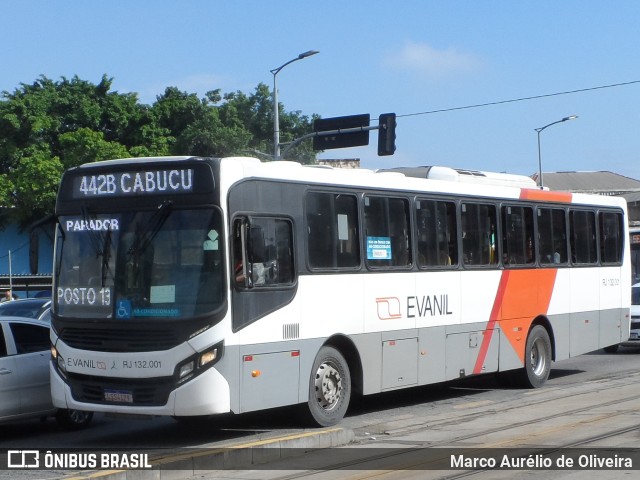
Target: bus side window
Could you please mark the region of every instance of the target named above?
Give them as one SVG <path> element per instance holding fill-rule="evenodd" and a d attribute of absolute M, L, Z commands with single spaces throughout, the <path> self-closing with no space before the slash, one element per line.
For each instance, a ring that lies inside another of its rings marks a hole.
<path fill-rule="evenodd" d="M 507 266 L 522 265 L 531 264 L 535 262 L 535 250 L 533 230 L 533 211 L 531 207 L 509 206 L 502 206 L 503 222 L 502 226 L 503 238 L 502 246 L 503 258 L 503 264 Z"/>
<path fill-rule="evenodd" d="M 307 230 L 307 240 L 308 260 L 311 268 L 325 269 L 346 268 L 355 268 L 360 266 L 360 255 L 358 225 L 358 204 L 356 195 L 324 192 L 309 192 L 305 199 Z"/>
<path fill-rule="evenodd" d="M 570 233 L 572 262 L 576 264 L 594 264 L 598 261 L 597 257 L 595 215 L 594 211 L 575 210 L 570 210 Z"/>
<path fill-rule="evenodd" d="M 440 201 L 420 199 L 416 201 L 418 262 L 420 267 L 448 267 L 457 265 L 457 231 L 455 203 L 447 201 Z"/>
<path fill-rule="evenodd" d="M 602 263 L 618 263 L 622 261 L 623 234 L 622 221 L 622 216 L 620 213 L 608 212 L 599 212 L 600 255 Z"/>
<path fill-rule="evenodd" d="M 537 213 L 537 221 L 540 259 L 540 263 L 544 265 L 559 265 L 566 264 L 568 259 L 567 250 L 566 217 L 565 210 L 558 208 L 538 208 Z"/>
<path fill-rule="evenodd" d="M 467 203 L 463 203 L 461 206 L 463 261 L 465 265 L 473 266 L 497 265 L 496 238 L 497 215 L 495 205 Z"/>
<path fill-rule="evenodd" d="M 412 264 L 410 239 L 409 204 L 408 199 L 387 197 L 365 196 L 364 201 L 367 264 L 371 267 L 405 267 Z"/>
<path fill-rule="evenodd" d="M 234 223 L 233 256 L 235 285 L 241 288 L 247 288 L 284 285 L 292 284 L 294 279 L 293 256 L 293 230 L 291 222 L 287 219 L 260 217 L 253 217 L 250 224 L 248 219 L 236 219 Z"/>

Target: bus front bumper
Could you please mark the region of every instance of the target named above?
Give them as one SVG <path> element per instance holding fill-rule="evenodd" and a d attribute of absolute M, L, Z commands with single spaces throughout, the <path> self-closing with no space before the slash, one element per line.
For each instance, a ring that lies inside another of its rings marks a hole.
<path fill-rule="evenodd" d="M 51 394 L 54 406 L 59 408 L 111 413 L 162 416 L 193 416 L 218 414 L 230 412 L 230 387 L 226 379 L 214 368 L 210 368 L 198 376 L 173 390 L 169 394 L 166 404 L 158 406 L 140 405 L 120 403 L 99 402 L 91 403 L 74 400 L 70 387 L 50 363 Z"/>

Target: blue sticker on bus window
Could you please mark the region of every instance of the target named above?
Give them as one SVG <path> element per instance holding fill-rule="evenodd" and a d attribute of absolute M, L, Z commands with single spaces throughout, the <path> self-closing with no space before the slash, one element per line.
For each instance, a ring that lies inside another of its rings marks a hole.
<path fill-rule="evenodd" d="M 127 319 L 131 318 L 131 302 L 128 300 L 118 300 L 116 307 L 116 318 L 121 319 Z"/>
<path fill-rule="evenodd" d="M 367 237 L 367 260 L 392 260 L 391 242 L 390 237 Z"/>

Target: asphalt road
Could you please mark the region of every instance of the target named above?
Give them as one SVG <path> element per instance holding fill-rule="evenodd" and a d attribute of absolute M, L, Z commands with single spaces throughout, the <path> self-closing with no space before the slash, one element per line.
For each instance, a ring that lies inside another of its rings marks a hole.
<path fill-rule="evenodd" d="M 600 351 L 554 364 L 549 382 L 544 388 L 536 390 L 505 388 L 492 375 L 366 397 L 352 406 L 340 427 L 350 432 L 357 456 L 367 449 L 375 453 L 405 447 L 409 456 L 390 458 L 391 464 L 415 462 L 410 453 L 431 447 L 510 446 L 550 444 L 555 435 L 559 438 L 585 438 L 586 432 L 616 428 L 620 445 L 636 446 L 637 431 L 622 432 L 639 421 L 633 410 L 640 400 L 640 349 L 622 348 L 614 355 Z M 261 440 L 289 436 L 314 434 L 314 430 L 301 429 L 294 409 L 288 408 L 246 415 L 217 417 L 194 425 L 185 425 L 168 418 L 137 419 L 97 416 L 89 429 L 71 433 L 61 431 L 53 420 L 44 422 L 36 421 L 0 426 L 0 454 L 9 449 L 27 449 L 82 448 L 108 451 L 130 448 L 140 451 L 161 449 L 174 452 L 187 448 L 210 449 L 241 444 L 251 444 Z M 201 471 L 193 478 L 284 478 L 273 475 L 273 470 L 259 469 L 253 477 L 249 470 Z M 79 474 L 61 469 L 57 471 L 0 472 L 0 478 L 57 478 Z M 340 460 L 335 452 L 345 449 L 332 449 L 304 457 L 302 468 L 317 455 L 323 460 Z M 309 470 L 301 469 L 305 477 L 323 478 L 319 466 Z M 194 472 L 186 470 L 174 473 L 173 478 L 190 478 Z M 424 468 L 411 468 L 408 472 L 426 479 Z M 614 392 L 607 408 L 603 407 L 608 392 Z M 343 465 L 355 453 L 348 453 L 338 464 Z M 542 430 L 536 435 L 531 434 L 534 424 Z M 287 468 L 297 467 L 291 461 L 284 462 Z M 618 397 L 635 399 L 620 403 Z M 588 417 L 593 420 L 586 424 L 580 420 Z M 517 478 L 515 472 L 503 478 Z M 382 467 L 376 466 L 374 471 L 379 473 Z"/>

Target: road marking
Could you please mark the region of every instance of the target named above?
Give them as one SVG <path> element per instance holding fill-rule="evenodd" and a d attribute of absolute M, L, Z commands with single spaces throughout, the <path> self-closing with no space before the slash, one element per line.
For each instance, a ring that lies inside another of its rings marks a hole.
<path fill-rule="evenodd" d="M 452 407 L 455 409 L 465 409 L 472 408 L 489 405 L 494 403 L 493 401 L 489 400 L 482 400 L 482 401 L 463 403 L 465 404 L 455 405 Z"/>
<path fill-rule="evenodd" d="M 223 447 L 218 447 L 211 449 L 200 449 L 184 454 L 177 454 L 164 457 L 162 456 L 150 459 L 152 466 L 158 466 L 177 461 L 223 453 L 230 450 L 236 450 L 253 448 L 283 442 L 302 439 L 320 435 L 343 431 L 342 427 L 323 430 L 308 432 L 272 438 L 245 443 L 236 444 Z M 79 480 L 96 479 L 104 476 L 122 473 L 128 471 L 126 468 L 119 470 L 112 470 L 95 472 L 85 476 L 64 477 L 60 477 L 61 480 Z"/>

